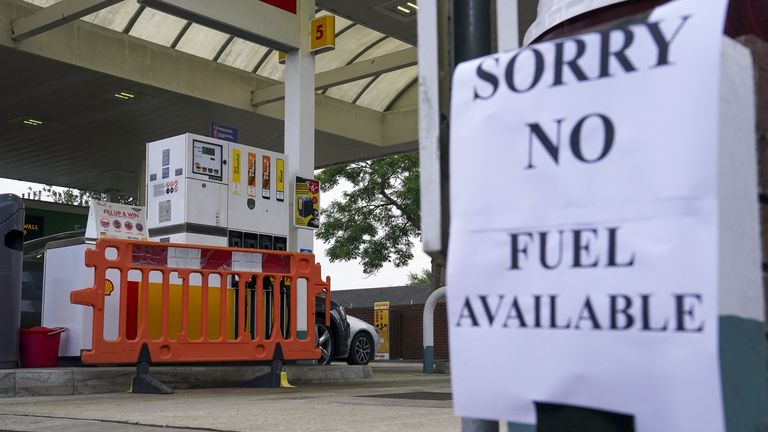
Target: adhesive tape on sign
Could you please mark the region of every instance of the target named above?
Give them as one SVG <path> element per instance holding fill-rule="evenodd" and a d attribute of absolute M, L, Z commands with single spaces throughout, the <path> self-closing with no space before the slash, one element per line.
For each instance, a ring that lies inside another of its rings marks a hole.
<path fill-rule="evenodd" d="M 547 30 L 569 19 L 585 13 L 594 10 L 610 5 L 623 2 L 627 0 L 540 0 L 538 6 L 536 19 L 526 32 L 524 39 L 524 45 L 528 45 Z"/>

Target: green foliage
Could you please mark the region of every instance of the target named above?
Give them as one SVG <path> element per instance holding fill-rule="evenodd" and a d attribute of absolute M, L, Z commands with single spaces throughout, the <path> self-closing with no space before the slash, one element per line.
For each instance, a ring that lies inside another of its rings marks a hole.
<path fill-rule="evenodd" d="M 419 272 L 413 273 L 414 272 L 409 273 L 408 277 L 408 281 L 407 285 L 411 286 L 422 285 L 432 285 L 432 273 L 431 269 L 425 268 Z"/>
<path fill-rule="evenodd" d="M 35 199 L 40 199 L 44 194 L 53 202 L 81 206 L 89 206 L 91 200 L 95 200 L 104 201 L 108 199 L 108 195 L 98 192 L 77 190 L 69 188 L 61 190 L 55 188 L 51 185 L 47 185 L 36 191 L 30 187 L 27 189 L 30 191 L 29 196 Z M 118 195 L 116 202 L 122 204 L 134 205 L 138 202 L 135 197 L 123 195 Z"/>
<path fill-rule="evenodd" d="M 411 239 L 420 235 L 419 173 L 418 153 L 409 153 L 368 161 L 351 163 L 326 168 L 318 176 L 323 191 L 329 191 L 345 181 L 353 184 L 353 189 L 343 193 L 342 199 L 330 203 L 323 213 L 321 226 L 316 237 L 330 244 L 326 252 L 331 262 L 339 261 L 360 260 L 366 274 L 376 273 L 386 263 L 390 262 L 397 267 L 406 266 L 413 257 L 412 251 L 413 243 Z"/>

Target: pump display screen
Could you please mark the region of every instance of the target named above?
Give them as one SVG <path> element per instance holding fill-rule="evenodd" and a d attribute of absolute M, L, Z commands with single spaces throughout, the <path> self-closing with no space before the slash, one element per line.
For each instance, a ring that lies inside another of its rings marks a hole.
<path fill-rule="evenodd" d="M 221 145 L 194 140 L 193 143 L 192 173 L 205 175 L 214 180 L 221 180 L 223 173 L 223 149 Z"/>

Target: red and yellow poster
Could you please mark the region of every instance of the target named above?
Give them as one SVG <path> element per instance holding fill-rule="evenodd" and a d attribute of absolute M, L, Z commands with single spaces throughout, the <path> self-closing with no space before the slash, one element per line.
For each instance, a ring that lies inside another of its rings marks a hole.
<path fill-rule="evenodd" d="M 263 155 L 262 160 L 262 198 L 270 199 L 271 195 L 270 188 L 271 190 L 271 160 L 270 156 Z"/>
<path fill-rule="evenodd" d="M 375 359 L 379 360 L 381 359 L 388 360 L 390 356 L 390 338 L 389 315 L 390 302 L 387 301 L 383 302 L 374 302 L 374 326 L 379 337 L 379 346 L 376 352 Z"/>
<path fill-rule="evenodd" d="M 295 188 L 295 206 L 294 225 L 300 228 L 317 229 L 320 225 L 319 205 L 320 185 L 320 181 L 313 179 L 307 179 L 300 177 L 296 177 Z"/>
<path fill-rule="evenodd" d="M 247 183 L 248 187 L 247 189 L 247 193 L 249 197 L 255 197 L 256 193 L 256 154 L 249 152 L 248 155 L 248 174 Z"/>
<path fill-rule="evenodd" d="M 276 200 L 281 202 L 284 201 L 285 182 L 284 179 L 285 167 L 285 163 L 284 159 L 277 159 L 276 164 Z"/>

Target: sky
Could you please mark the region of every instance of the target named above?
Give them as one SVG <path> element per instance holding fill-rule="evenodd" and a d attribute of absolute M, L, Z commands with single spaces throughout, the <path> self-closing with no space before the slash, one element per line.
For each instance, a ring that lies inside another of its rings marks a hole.
<path fill-rule="evenodd" d="M 418 239 L 414 239 L 414 258 L 407 267 L 396 268 L 389 263 L 377 273 L 369 276 L 364 274 L 361 266 L 357 261 L 331 263 L 325 255 L 327 245 L 319 240 L 315 240 L 314 252 L 317 260 L 321 265 L 323 277 L 331 276 L 331 290 L 343 290 L 361 288 L 371 288 L 406 285 L 409 273 L 417 273 L 426 268 L 431 268 L 430 259 L 422 250 L 422 246 Z M 41 189 L 44 185 L 0 178 L 0 193 L 13 193 L 21 196 L 29 192 L 28 188 L 32 187 L 35 191 Z M 345 186 L 341 186 L 331 191 L 321 194 L 321 208 L 332 201 L 341 198 Z"/>

